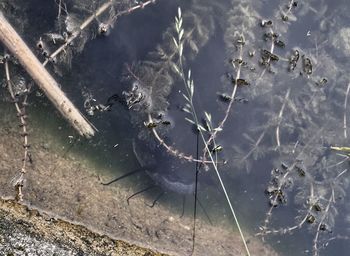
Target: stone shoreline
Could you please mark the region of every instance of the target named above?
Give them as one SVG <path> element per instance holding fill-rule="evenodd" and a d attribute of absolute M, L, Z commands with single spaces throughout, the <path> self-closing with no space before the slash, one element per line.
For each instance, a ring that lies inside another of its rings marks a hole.
<path fill-rule="evenodd" d="M 114 240 L 105 235 L 101 235 L 89 230 L 83 226 L 71 223 L 61 219 L 52 218 L 47 214 L 18 203 L 12 200 L 8 200 L 0 199 L 0 255 L 8 256 L 13 255 L 23 255 L 32 256 L 43 255 L 47 256 L 54 255 L 106 255 L 115 256 L 119 255 L 132 256 L 139 256 L 166 255 L 164 254 L 156 253 L 150 250 L 126 243 L 122 241 Z"/>
<path fill-rule="evenodd" d="M 10 112 L 13 106 L 8 104 L 8 108 L 1 108 L 0 113 L 2 117 L 0 133 L 0 198 L 4 198 L 0 202 L 0 242 L 3 246 L 2 252 L 12 248 L 7 255 L 23 255 L 14 250 L 15 245 L 22 249 L 33 243 L 38 252 L 27 255 L 160 255 L 155 252 L 166 253 L 172 255 L 190 255 L 193 246 L 192 233 L 193 219 L 190 213 L 181 218 L 177 210 L 171 209 L 165 204 L 158 203 L 154 208 L 147 207 L 145 203 L 151 199 L 144 195 L 135 197 L 129 205 L 126 199 L 135 192 L 139 191 L 139 187 L 131 186 L 120 183 L 109 186 L 102 186 L 100 181 L 113 179 L 117 175 L 97 169 L 90 164 L 83 154 L 62 154 L 62 148 L 59 144 L 59 130 L 54 135 L 52 131 L 39 128 L 29 130 L 29 137 L 33 162 L 25 175 L 25 182 L 23 190 L 24 197 L 23 206 L 14 202 L 15 192 L 12 181 L 21 162 L 23 153 L 22 138 L 19 134 L 15 113 Z M 196 238 L 194 255 L 245 255 L 244 247 L 239 234 L 228 227 L 224 220 L 218 219 L 214 225 L 209 225 L 206 220 L 198 219 L 196 223 Z M 267 255 L 272 256 L 277 254 L 272 248 L 252 235 L 247 235 L 251 255 Z M 56 254 L 43 252 L 39 250 L 44 245 L 49 248 L 55 248 L 62 251 Z M 41 125 L 33 122 L 31 127 L 37 127 Z"/>

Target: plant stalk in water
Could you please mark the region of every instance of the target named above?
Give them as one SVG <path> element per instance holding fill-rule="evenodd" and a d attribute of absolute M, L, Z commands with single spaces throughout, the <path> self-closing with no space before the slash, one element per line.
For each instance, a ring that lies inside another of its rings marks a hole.
<path fill-rule="evenodd" d="M 187 95 L 184 95 L 185 100 L 187 101 L 190 107 L 191 112 L 193 119 L 192 121 L 195 123 L 196 127 L 205 147 L 205 149 L 208 153 L 211 162 L 219 181 L 232 215 L 233 216 L 238 229 L 246 251 L 247 255 L 251 255 L 237 217 L 226 189 L 217 166 L 217 164 L 210 150 L 206 140 L 200 127 L 196 110 L 193 103 L 194 87 L 194 83 L 191 77 L 191 70 L 188 71 L 187 79 L 184 71 L 183 62 L 183 42 L 182 37 L 184 33 L 182 26 L 183 22 L 181 13 L 181 9 L 179 7 L 178 11 L 178 15 L 175 19 L 175 25 L 178 38 L 173 40 L 178 50 L 178 54 L 179 58 L 178 66 L 174 63 L 174 68 L 180 76 L 185 86 L 186 91 Z"/>

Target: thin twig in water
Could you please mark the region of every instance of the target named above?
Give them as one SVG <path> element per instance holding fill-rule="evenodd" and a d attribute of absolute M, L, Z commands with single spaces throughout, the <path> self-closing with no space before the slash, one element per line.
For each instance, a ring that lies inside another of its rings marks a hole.
<path fill-rule="evenodd" d="M 183 54 L 183 45 L 182 36 L 184 32 L 182 28 L 182 19 L 181 10 L 179 7 L 178 12 L 178 17 L 175 18 L 176 22 L 175 24 L 178 35 L 178 37 L 176 45 L 178 49 L 179 61 L 179 66 L 174 68 L 178 69 L 177 70 L 185 86 L 186 94 L 187 94 L 185 98 L 187 102 L 188 102 L 190 106 L 190 110 L 195 124 L 199 134 L 204 144 L 206 152 L 208 153 L 211 162 L 224 194 L 226 201 L 228 204 L 241 238 L 244 245 L 245 251 L 248 256 L 250 256 L 250 252 L 245 238 L 242 230 L 239 223 L 236 213 L 233 207 L 229 196 L 227 192 L 226 187 L 222 179 L 216 163 L 210 150 L 206 140 L 204 136 L 198 120 L 198 116 L 192 100 L 194 93 L 194 83 L 191 77 L 191 73 L 189 70 L 187 79 L 184 70 L 182 52 Z M 176 39 L 173 40 L 176 41 Z"/>
<path fill-rule="evenodd" d="M 325 209 L 321 219 L 317 227 L 317 230 L 315 236 L 313 240 L 313 254 L 314 256 L 318 256 L 319 255 L 318 250 L 318 240 L 320 233 L 322 230 L 321 226 L 324 225 L 324 221 L 326 217 L 332 203 L 334 203 L 334 190 L 332 187 L 332 192 L 330 197 L 328 201 L 328 203 Z"/>
<path fill-rule="evenodd" d="M 290 89 L 289 87 L 285 96 L 284 101 L 278 116 L 278 123 L 276 129 L 276 141 L 277 145 L 276 148 L 277 150 L 280 146 L 280 125 L 281 123 L 284 110 L 285 107 L 290 93 Z"/>
<path fill-rule="evenodd" d="M 293 7 L 296 2 L 295 0 L 290 0 L 290 2 L 288 6 L 288 9 L 285 14 L 287 16 L 290 14 Z"/>
<path fill-rule="evenodd" d="M 82 23 L 79 27 L 79 29 L 72 33 L 72 34 L 66 41 L 63 45 L 62 45 L 47 58 L 43 63 L 44 66 L 51 60 L 53 59 L 60 53 L 66 49 L 66 47 L 70 45 L 74 39 L 78 37 L 83 30 L 99 16 L 105 12 L 108 8 L 112 6 L 113 2 L 113 0 L 110 0 L 104 4 L 98 9 Z"/>
<path fill-rule="evenodd" d="M 332 168 L 338 166 L 349 160 L 350 157 L 347 155 L 337 153 L 339 154 L 336 154 L 340 156 L 344 158 L 343 159 L 337 163 L 335 164 L 330 165 L 325 167 L 326 169 L 329 168 L 327 169 Z"/>
<path fill-rule="evenodd" d="M 61 16 L 62 12 L 62 9 L 67 15 L 68 11 L 67 13 L 67 7 L 65 3 L 61 0 L 57 1 L 59 0 L 55 0 L 56 5 L 57 3 L 58 9 L 58 13 L 57 18 L 58 20 Z"/>
<path fill-rule="evenodd" d="M 114 0 L 109 0 L 109 1 L 105 3 L 101 6 L 80 25 L 78 29 L 74 32 L 72 34 L 65 42 L 63 45 L 62 45 L 47 58 L 43 63 L 44 66 L 51 60 L 53 59 L 70 45 L 71 45 L 72 41 L 79 36 L 84 29 L 89 26 L 92 22 L 106 11 L 114 4 Z M 114 20 L 118 17 L 122 15 L 130 13 L 138 9 L 143 8 L 150 4 L 154 2 L 154 0 L 149 0 L 149 1 L 138 4 L 126 10 L 120 12 L 116 14 L 113 18 Z"/>
<path fill-rule="evenodd" d="M 344 109 L 343 124 L 344 134 L 344 138 L 347 138 L 347 115 L 346 110 L 347 106 L 348 96 L 350 89 L 350 82 L 347 87 L 345 99 L 344 104 Z"/>
<path fill-rule="evenodd" d="M 291 172 L 295 167 L 300 157 L 308 147 L 309 144 L 316 138 L 318 138 L 319 134 L 323 131 L 322 127 L 318 132 L 315 133 L 305 145 L 299 153 L 295 158 L 296 159 L 292 165 L 288 167 L 288 168 L 282 178 L 284 181 L 291 173 Z M 279 196 L 281 195 L 277 194 L 276 194 L 272 201 L 271 207 L 270 208 L 266 215 L 266 217 L 263 224 L 264 225 L 259 228 L 262 230 L 263 233 L 265 230 L 268 230 L 268 225 L 272 216 L 272 212 L 275 207 L 276 206 L 274 206 L 277 201 Z M 281 191 L 282 188 L 284 184 L 283 182 L 280 182 L 280 184 L 278 188 L 277 187 L 277 191 Z"/>
<path fill-rule="evenodd" d="M 270 66 L 271 62 L 271 57 L 268 57 L 268 58 L 265 63 L 264 62 L 265 67 L 261 73 L 259 77 L 256 82 L 256 85 L 258 85 L 261 80 L 266 72 L 267 68 Z M 273 54 L 274 52 L 275 40 L 273 37 L 271 40 L 270 53 Z M 272 29 L 270 27 L 270 31 L 271 35 L 274 35 L 274 33 Z"/>

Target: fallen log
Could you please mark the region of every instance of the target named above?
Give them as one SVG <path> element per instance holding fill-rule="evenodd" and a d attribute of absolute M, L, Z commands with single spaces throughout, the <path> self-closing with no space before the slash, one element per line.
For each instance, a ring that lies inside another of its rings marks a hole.
<path fill-rule="evenodd" d="M 36 57 L 11 25 L 6 19 L 0 10 L 0 40 L 11 53 L 19 62 L 53 104 L 78 132 L 81 135 L 89 138 L 93 136 L 96 130 L 96 128 L 87 120 L 67 97 L 61 89 L 55 80 L 48 72 Z"/>

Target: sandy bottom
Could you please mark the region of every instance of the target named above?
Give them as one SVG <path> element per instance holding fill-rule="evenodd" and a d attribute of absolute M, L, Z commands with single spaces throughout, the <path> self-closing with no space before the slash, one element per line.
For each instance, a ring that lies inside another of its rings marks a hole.
<path fill-rule="evenodd" d="M 24 189 L 24 200 L 23 204 L 47 213 L 53 217 L 65 220 L 71 223 L 79 224 L 93 231 L 106 235 L 110 238 L 121 240 L 160 252 L 175 255 L 190 255 L 192 247 L 192 218 L 185 216 L 181 218 L 179 212 L 175 213 L 161 203 L 152 208 L 145 206 L 145 196 L 136 196 L 128 206 L 126 199 L 136 191 L 132 187 L 120 186 L 102 186 L 100 181 L 113 179 L 112 175 L 102 177 L 90 166 L 84 157 L 78 154 L 58 154 L 56 148 L 57 139 L 51 134 L 36 130 L 29 135 L 33 163 L 29 166 Z M 3 115 L 0 133 L 0 197 L 5 198 L 14 198 L 15 192 L 11 182 L 21 165 L 21 159 L 23 154 L 22 139 L 19 135 L 19 128 L 15 125 L 16 117 Z M 208 224 L 203 220 L 198 220 L 194 255 L 245 255 L 243 244 L 238 233 Z M 251 255 L 277 255 L 271 248 L 253 236 L 248 236 Z"/>

